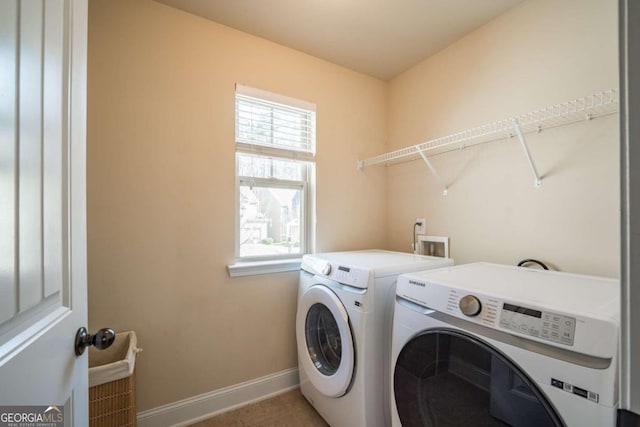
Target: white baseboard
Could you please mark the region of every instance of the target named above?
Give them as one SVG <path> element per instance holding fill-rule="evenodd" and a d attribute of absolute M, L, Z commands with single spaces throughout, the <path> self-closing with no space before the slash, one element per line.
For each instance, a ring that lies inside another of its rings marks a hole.
<path fill-rule="evenodd" d="M 298 368 L 292 368 L 280 372 L 196 396 L 141 412 L 137 414 L 138 427 L 181 427 L 213 416 L 217 414 L 279 394 L 299 387 Z"/>

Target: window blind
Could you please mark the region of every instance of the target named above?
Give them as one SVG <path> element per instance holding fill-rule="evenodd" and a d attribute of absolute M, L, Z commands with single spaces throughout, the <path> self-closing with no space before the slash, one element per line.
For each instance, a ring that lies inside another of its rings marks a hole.
<path fill-rule="evenodd" d="M 258 154 L 276 154 L 284 157 L 301 158 L 307 159 L 312 158 L 315 150 L 315 108 L 314 104 L 285 97 L 245 86 L 237 85 L 235 102 L 236 126 L 236 142 L 238 150 L 252 152 Z"/>

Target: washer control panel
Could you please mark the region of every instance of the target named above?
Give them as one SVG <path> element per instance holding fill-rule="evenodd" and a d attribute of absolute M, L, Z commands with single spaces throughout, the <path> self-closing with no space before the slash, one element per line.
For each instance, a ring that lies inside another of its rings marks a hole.
<path fill-rule="evenodd" d="M 546 340 L 571 346 L 574 344 L 576 323 L 576 318 L 551 312 L 543 311 L 518 305 L 503 302 L 501 310 L 499 326 L 503 328 Z"/>
<path fill-rule="evenodd" d="M 323 273 L 330 279 L 343 284 L 360 288 L 367 288 L 369 280 L 369 270 L 360 268 L 334 264 L 330 264 L 329 273 Z"/>
<path fill-rule="evenodd" d="M 367 288 L 369 283 L 370 270 L 364 268 L 342 265 L 319 259 L 310 257 L 308 258 L 303 258 L 303 264 L 302 269 L 346 285 L 361 288 Z"/>

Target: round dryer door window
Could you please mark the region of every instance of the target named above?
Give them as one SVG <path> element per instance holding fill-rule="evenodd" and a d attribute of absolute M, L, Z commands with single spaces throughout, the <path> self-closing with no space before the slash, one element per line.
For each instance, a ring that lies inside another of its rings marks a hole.
<path fill-rule="evenodd" d="M 536 385 L 521 368 L 495 348 L 471 335 L 456 330 L 434 329 L 415 337 L 404 346 L 398 357 L 394 372 L 394 395 L 399 418 L 404 427 L 419 426 L 502 426 L 533 427 L 564 426 L 556 411 Z"/>
<path fill-rule="evenodd" d="M 354 348 L 352 335 L 347 312 L 339 298 L 329 287 L 320 284 L 311 287 L 308 291 L 303 294 L 299 301 L 296 328 L 296 335 L 300 362 L 304 371 L 315 388 L 323 394 L 332 397 L 339 397 L 346 393 L 351 383 L 354 371 Z"/>

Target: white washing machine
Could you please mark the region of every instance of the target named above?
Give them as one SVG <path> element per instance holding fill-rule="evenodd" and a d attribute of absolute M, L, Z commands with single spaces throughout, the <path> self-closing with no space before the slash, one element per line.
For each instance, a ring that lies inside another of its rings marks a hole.
<path fill-rule="evenodd" d="M 325 253 L 303 256 L 298 299 L 296 330 L 301 392 L 331 426 L 366 426 L 371 427 L 389 425 L 389 367 L 391 324 L 397 276 L 402 273 L 445 267 L 454 264 L 452 259 L 376 250 Z"/>
<path fill-rule="evenodd" d="M 619 281 L 601 278 L 483 263 L 477 263 L 420 273 L 401 275 L 398 280 L 392 343 L 392 377 L 391 400 L 393 426 L 554 426 L 606 427 L 615 425 L 617 402 L 616 374 L 618 361 Z"/>

